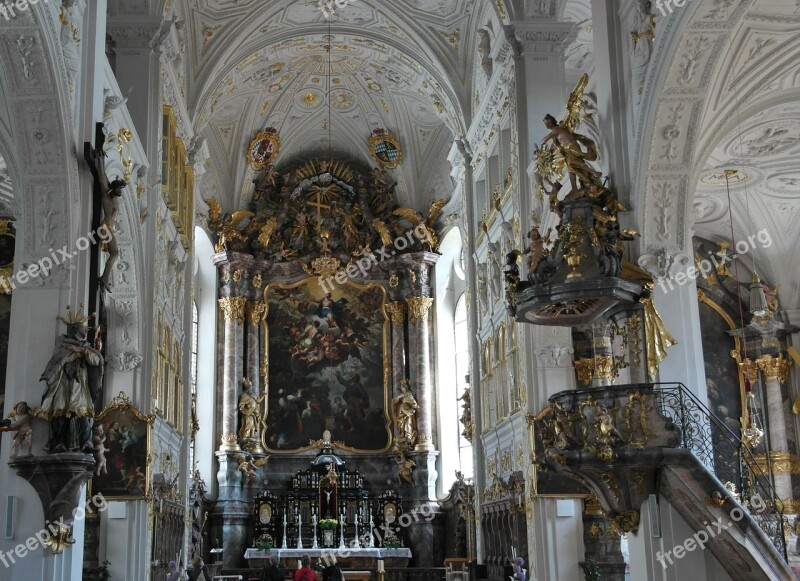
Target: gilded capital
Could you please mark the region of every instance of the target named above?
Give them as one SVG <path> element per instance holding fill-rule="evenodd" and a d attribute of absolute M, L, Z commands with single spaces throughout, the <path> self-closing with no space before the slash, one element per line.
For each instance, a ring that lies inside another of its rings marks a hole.
<path fill-rule="evenodd" d="M 222 436 L 220 450 L 223 451 L 240 451 L 241 449 L 238 443 L 238 437 L 234 434 L 227 434 Z"/>
<path fill-rule="evenodd" d="M 386 311 L 389 316 L 392 323 L 395 324 L 403 324 L 405 317 L 405 304 L 402 302 L 393 302 L 385 305 Z"/>
<path fill-rule="evenodd" d="M 433 304 L 434 299 L 430 297 L 411 297 L 406 299 L 406 303 L 408 308 L 408 318 L 410 323 L 414 323 L 426 320 L 430 309 Z"/>
<path fill-rule="evenodd" d="M 246 317 L 249 326 L 257 326 L 265 320 L 267 313 L 267 304 L 259 301 L 248 301 L 246 305 Z"/>
<path fill-rule="evenodd" d="M 783 384 L 787 380 L 792 363 L 790 360 L 784 359 L 782 354 L 775 358 L 770 355 L 766 355 L 756 360 L 757 367 L 763 372 L 765 381 L 777 381 Z"/>
<path fill-rule="evenodd" d="M 236 321 L 240 323 L 244 323 L 244 317 L 246 302 L 248 301 L 243 297 L 225 297 L 218 300 L 218 302 L 221 310 L 223 311 L 226 321 Z"/>

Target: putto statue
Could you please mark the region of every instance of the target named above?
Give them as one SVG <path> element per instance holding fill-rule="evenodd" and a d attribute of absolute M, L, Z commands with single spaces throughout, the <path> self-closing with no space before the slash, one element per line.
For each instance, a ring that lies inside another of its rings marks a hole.
<path fill-rule="evenodd" d="M 46 382 L 47 388 L 36 416 L 50 423 L 49 438 L 44 450 L 51 453 L 74 452 L 93 453 L 92 431 L 94 412 L 94 401 L 101 391 L 104 358 L 101 352 L 87 341 L 88 328 L 85 323 L 91 318 L 79 311 L 74 312 L 68 307 L 68 317 L 57 317 L 67 325 L 67 332 L 58 338 L 53 354 L 39 380 Z"/>
<path fill-rule="evenodd" d="M 31 448 L 32 430 L 30 424 L 30 416 L 31 410 L 26 402 L 20 402 L 15 405 L 8 419 L 0 420 L 0 427 L 5 431 L 15 431 L 12 445 L 11 458 L 15 458 L 19 456 L 31 456 Z"/>

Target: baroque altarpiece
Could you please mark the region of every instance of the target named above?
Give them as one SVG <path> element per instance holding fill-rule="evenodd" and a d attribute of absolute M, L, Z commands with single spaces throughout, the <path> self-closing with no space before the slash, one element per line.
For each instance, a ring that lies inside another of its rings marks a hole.
<path fill-rule="evenodd" d="M 432 418 L 433 386 L 431 353 L 432 271 L 440 254 L 434 226 L 445 202 L 434 203 L 428 215 L 397 205 L 394 184 L 385 172 L 340 161 L 307 161 L 281 167 L 267 166 L 256 180 L 250 209 L 227 214 L 214 200 L 209 200 L 209 227 L 216 233 L 219 308 L 218 356 L 222 362 L 218 382 L 222 399 L 217 419 L 220 499 L 212 513 L 212 542 L 224 547 L 224 567 L 241 566 L 246 550 L 257 545 L 306 549 L 327 544 L 319 523 L 334 527 L 336 546 L 370 530 L 371 525 L 385 521 L 387 504 L 392 519 L 404 511 L 436 511 L 436 457 Z M 396 531 L 397 539 L 373 538 L 365 546 L 410 548 L 415 566 L 429 566 L 442 561 L 435 518 Z M 341 497 L 334 514 L 323 514 L 329 500 L 320 487 L 324 482 L 337 483 Z"/>

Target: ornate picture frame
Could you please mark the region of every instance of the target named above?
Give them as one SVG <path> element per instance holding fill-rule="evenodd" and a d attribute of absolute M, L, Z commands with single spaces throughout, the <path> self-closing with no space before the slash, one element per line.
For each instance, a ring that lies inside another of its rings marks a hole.
<path fill-rule="evenodd" d="M 262 131 L 258 132 L 254 139 L 250 142 L 247 152 L 247 159 L 252 170 L 262 170 L 275 160 L 280 151 L 280 138 L 277 129 L 270 127 Z"/>
<path fill-rule="evenodd" d="M 266 394 L 262 425 L 262 447 L 270 453 L 289 454 L 314 449 L 313 440 L 322 437 L 322 430 L 330 430 L 342 449 L 354 453 L 384 453 L 392 447 L 390 410 L 391 374 L 389 333 L 390 321 L 385 309 L 388 295 L 384 287 L 376 282 L 367 285 L 348 282 L 326 293 L 316 277 L 309 277 L 292 284 L 273 283 L 264 288 L 264 301 L 268 306 L 264 332 L 266 341 L 264 390 Z M 304 426 L 301 436 L 281 427 L 295 425 L 295 418 Z M 283 299 L 293 297 L 288 303 Z"/>
<path fill-rule="evenodd" d="M 93 429 L 93 442 L 95 446 L 95 458 L 97 463 L 92 481 L 92 494 L 102 494 L 107 500 L 138 500 L 147 499 L 150 493 L 152 475 L 150 458 L 152 427 L 155 420 L 154 415 L 144 415 L 123 391 L 95 417 Z"/>

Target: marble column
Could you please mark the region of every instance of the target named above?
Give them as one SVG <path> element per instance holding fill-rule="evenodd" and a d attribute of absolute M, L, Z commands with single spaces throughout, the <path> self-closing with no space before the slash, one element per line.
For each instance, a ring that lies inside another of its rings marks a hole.
<path fill-rule="evenodd" d="M 409 331 L 410 379 L 412 386 L 417 389 L 415 394 L 419 407 L 417 414 L 417 428 L 418 436 L 415 451 L 422 452 L 427 452 L 435 450 L 432 439 L 432 406 L 431 363 L 429 321 L 429 313 L 434 301 L 431 297 L 420 296 L 407 298 L 406 303 L 408 310 Z"/>
<path fill-rule="evenodd" d="M 261 357 L 260 327 L 266 316 L 267 310 L 267 305 L 259 301 L 249 301 L 246 305 L 246 326 L 245 333 L 246 355 L 246 376 L 250 382 L 253 396 L 257 399 L 261 397 L 262 392 L 261 373 Z M 255 437 L 256 443 L 250 451 L 257 453 L 263 453 L 261 443 L 260 425 L 257 425 Z"/>
<path fill-rule="evenodd" d="M 601 573 L 600 578 L 612 581 L 624 581 L 626 564 L 621 551 L 621 537 L 620 532 L 614 524 L 603 512 L 595 498 L 591 497 L 586 502 L 583 517 L 583 523 L 585 555 L 584 571 L 589 560 L 594 561 Z"/>
<path fill-rule="evenodd" d="M 225 297 L 218 300 L 224 316 L 223 392 L 222 431 L 220 451 L 240 451 L 237 435 L 237 424 L 239 385 L 242 376 L 243 336 L 243 328 L 246 299 L 242 297 Z"/>
<path fill-rule="evenodd" d="M 762 420 L 768 432 L 768 447 L 769 461 L 767 465 L 772 473 L 775 490 L 779 498 L 784 501 L 789 501 L 793 500 L 791 473 L 793 464 L 787 436 L 786 414 L 782 386 L 788 379 L 791 362 L 781 356 L 764 355 L 755 361 L 758 368 L 762 372 L 766 403 L 767 415 L 766 421 Z"/>
<path fill-rule="evenodd" d="M 391 322 L 391 346 L 392 368 L 392 378 L 393 398 L 400 394 L 400 384 L 406 377 L 405 329 L 404 325 L 406 309 L 404 302 L 400 301 L 386 304 L 386 310 Z"/>

